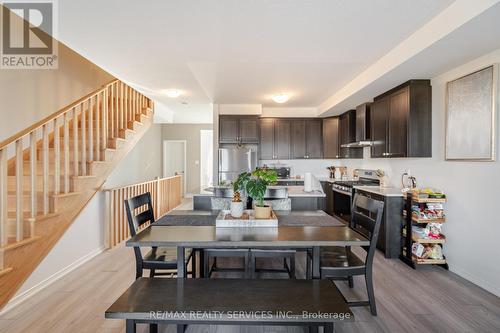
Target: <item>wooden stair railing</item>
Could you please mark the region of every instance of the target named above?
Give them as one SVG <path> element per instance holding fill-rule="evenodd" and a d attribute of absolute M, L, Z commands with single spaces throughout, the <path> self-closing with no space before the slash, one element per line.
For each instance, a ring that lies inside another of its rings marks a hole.
<path fill-rule="evenodd" d="M 105 240 L 107 248 L 111 248 L 130 237 L 129 229 L 124 204 L 124 200 L 150 191 L 151 194 L 155 217 L 157 219 L 163 216 L 181 204 L 182 198 L 182 180 L 181 175 L 171 177 L 160 178 L 150 181 L 104 190 L 107 196 L 107 219 Z M 145 223 L 143 227 L 148 226 Z"/>
<path fill-rule="evenodd" d="M 115 80 L 0 143 L 0 308 L 19 287 L 102 185 L 113 168 L 133 147 L 152 122 L 152 112 L 153 104 L 151 100 L 119 80 Z M 39 241 L 37 259 L 26 260 L 32 267 L 25 269 L 19 265 L 23 262 L 22 251 L 13 251 L 21 247 L 26 246 L 44 237 L 46 241 Z M 6 279 L 15 274 L 19 281 L 8 281 L 10 285 L 1 283 Z M 60 216 L 53 224 L 49 223 L 55 216 Z M 49 221 L 41 226 L 40 221 Z M 14 290 L 5 291 L 8 286 Z"/>

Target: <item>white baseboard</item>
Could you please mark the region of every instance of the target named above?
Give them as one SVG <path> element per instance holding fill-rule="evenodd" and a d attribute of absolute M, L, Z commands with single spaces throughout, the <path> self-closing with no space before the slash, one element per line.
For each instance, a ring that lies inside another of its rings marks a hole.
<path fill-rule="evenodd" d="M 84 256 L 80 258 L 68 266 L 60 270 L 44 280 L 29 289 L 14 297 L 10 300 L 0 312 L 0 315 L 3 315 L 41 291 L 69 273 L 76 269 L 104 251 L 106 249 L 103 245 Z"/>
<path fill-rule="evenodd" d="M 497 296 L 500 297 L 500 286 L 496 286 L 491 284 L 490 282 L 485 280 L 485 279 L 472 274 L 469 272 L 460 268 L 455 267 L 457 266 L 452 266 L 453 268 L 450 267 L 450 271 L 471 282 L 476 285 Z"/>

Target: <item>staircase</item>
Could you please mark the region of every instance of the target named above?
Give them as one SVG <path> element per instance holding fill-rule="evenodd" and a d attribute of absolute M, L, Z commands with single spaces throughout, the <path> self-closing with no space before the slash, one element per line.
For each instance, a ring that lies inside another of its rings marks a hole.
<path fill-rule="evenodd" d="M 4 306 L 56 243 L 91 199 L 95 195 L 119 161 L 130 151 L 152 123 L 153 105 L 152 101 L 122 82 L 115 80 L 10 138 L 0 143 L 0 309 Z"/>

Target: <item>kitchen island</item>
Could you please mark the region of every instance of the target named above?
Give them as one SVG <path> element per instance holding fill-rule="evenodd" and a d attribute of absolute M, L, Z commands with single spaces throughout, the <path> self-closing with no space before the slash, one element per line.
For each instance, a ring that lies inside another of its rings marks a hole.
<path fill-rule="evenodd" d="M 325 194 L 322 189 L 316 190 L 317 191 L 306 192 L 303 186 L 294 185 L 290 186 L 281 186 L 269 186 L 268 191 L 277 193 L 280 192 L 280 198 L 267 197 L 265 201 L 272 203 L 272 201 L 277 199 L 281 200 L 286 199 L 290 200 L 291 211 L 312 211 L 324 209 L 324 202 Z M 229 200 L 232 198 L 232 190 L 228 187 L 222 187 L 214 187 L 212 192 L 206 190 L 193 196 L 193 204 L 194 210 L 212 210 L 212 198 L 224 199 Z"/>

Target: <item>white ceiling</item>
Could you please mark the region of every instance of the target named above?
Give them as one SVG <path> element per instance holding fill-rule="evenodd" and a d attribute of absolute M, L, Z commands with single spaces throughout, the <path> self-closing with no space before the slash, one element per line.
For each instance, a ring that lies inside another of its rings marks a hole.
<path fill-rule="evenodd" d="M 240 1 L 228 0 L 208 1 L 179 0 L 173 1 L 157 0 L 141 1 L 107 0 L 89 0 L 85 1 L 59 1 L 59 39 L 98 65 L 153 97 L 165 113 L 164 118 L 179 122 L 211 122 L 211 103 L 230 104 L 261 104 L 265 106 L 277 106 L 269 98 L 274 93 L 287 92 L 293 95 L 285 107 L 317 107 L 368 67 L 451 4 L 453 0 L 337 0 L 266 0 Z M 161 94 L 161 90 L 176 87 L 186 93 L 175 101 Z"/>

